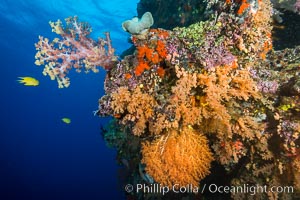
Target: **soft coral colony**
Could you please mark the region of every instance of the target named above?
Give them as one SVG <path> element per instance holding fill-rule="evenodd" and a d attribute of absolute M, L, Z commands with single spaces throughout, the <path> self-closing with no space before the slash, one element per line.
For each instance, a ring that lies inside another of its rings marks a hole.
<path fill-rule="evenodd" d="M 199 22 L 186 27 L 171 30 L 157 29 L 148 29 L 153 22 L 151 13 L 146 13 L 140 24 L 136 19 L 125 24 L 136 31 L 130 36 L 136 52 L 118 61 L 114 53 L 108 32 L 105 39 L 100 39 L 96 42 L 89 38 L 90 28 L 86 23 L 78 22 L 78 18 L 67 18 L 65 28 L 60 21 L 50 23 L 53 31 L 63 39 L 54 39 L 50 44 L 48 39 L 41 37 L 37 44 L 36 65 L 45 65 L 44 73 L 57 80 L 60 87 L 69 87 L 69 79 L 65 76 L 71 68 L 98 71 L 96 67 L 101 66 L 106 70 L 105 89 L 106 94 L 99 100 L 98 116 L 112 116 L 114 119 L 103 132 L 105 140 L 112 146 L 117 147 L 119 160 L 130 170 L 127 182 L 148 184 L 157 183 L 169 186 L 175 185 L 179 187 L 191 184 L 197 186 L 208 175 L 213 176 L 215 172 L 210 164 L 223 166 L 227 174 L 231 174 L 231 186 L 254 183 L 267 186 L 290 185 L 294 187 L 294 193 L 256 193 L 257 198 L 270 199 L 292 198 L 300 192 L 300 159 L 299 136 L 300 128 L 299 117 L 300 107 L 299 66 L 300 60 L 299 55 L 300 47 L 278 51 L 272 50 L 271 25 L 272 4 L 267 0 L 239 1 L 209 2 L 209 8 L 218 8 L 218 13 L 206 21 Z M 243 199 L 249 194 L 243 193 L 232 194 L 233 199 Z"/>

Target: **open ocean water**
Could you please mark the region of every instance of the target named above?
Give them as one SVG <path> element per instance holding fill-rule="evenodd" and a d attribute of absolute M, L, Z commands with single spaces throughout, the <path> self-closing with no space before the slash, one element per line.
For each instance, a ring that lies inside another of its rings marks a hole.
<path fill-rule="evenodd" d="M 70 16 L 78 16 L 81 21 L 89 22 L 93 29 L 92 38 L 103 37 L 103 32 L 110 31 L 116 53 L 119 54 L 131 45 L 127 41 L 128 34 L 121 29 L 121 22 L 136 15 L 136 0 L 124 1 L 116 0 L 104 1 L 82 0 L 76 1 L 66 0 L 62 1 L 54 0 L 45 1 L 39 0 L 1 0 L 0 5 L 0 17 L 1 87 L 0 109 L 1 113 L 0 142 L 0 200 L 37 200 L 88 199 L 92 200 L 101 199 L 122 199 L 122 194 L 118 187 L 116 152 L 112 149 L 107 148 L 101 136 L 100 126 L 105 124 L 107 120 L 93 115 L 93 111 L 98 109 L 98 99 L 104 94 L 103 85 L 105 72 L 84 74 L 71 73 L 72 79 L 72 85 L 66 89 L 57 89 L 57 83 L 42 75 L 42 67 L 36 66 L 34 57 L 36 52 L 34 45 L 38 40 L 39 34 L 52 39 L 56 36 L 51 30 L 48 21 L 63 20 Z M 36 87 L 27 87 L 17 82 L 18 77 L 30 76 L 36 78 L 41 83 Z M 63 123 L 61 119 L 65 117 L 72 119 L 70 124 Z"/>

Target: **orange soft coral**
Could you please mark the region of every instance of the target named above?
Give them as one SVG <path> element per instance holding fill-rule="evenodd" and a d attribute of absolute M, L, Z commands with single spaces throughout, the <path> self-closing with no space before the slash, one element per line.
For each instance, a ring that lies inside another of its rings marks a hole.
<path fill-rule="evenodd" d="M 149 56 L 152 52 L 152 50 L 146 46 L 144 45 L 142 46 L 138 46 L 137 49 L 137 57 L 139 60 L 144 59 L 144 58 L 147 54 Z"/>
<path fill-rule="evenodd" d="M 210 164 L 213 158 L 209 148 L 207 138 L 190 127 L 185 127 L 180 131 L 173 129 L 170 130 L 164 135 L 151 142 L 144 142 L 142 145 L 142 153 L 143 157 L 142 162 L 146 164 L 146 172 L 162 185 L 172 187 L 175 183 L 179 186 L 184 186 L 191 184 L 195 186 L 199 185 L 199 181 L 209 174 Z"/>
<path fill-rule="evenodd" d="M 145 62 L 142 61 L 138 63 L 140 64 L 136 67 L 135 72 L 136 75 L 139 76 L 146 70 L 149 70 L 150 68 L 150 66 Z"/>
<path fill-rule="evenodd" d="M 150 69 L 149 62 L 150 60 L 151 62 L 152 58 L 155 58 L 155 63 L 157 63 L 159 62 L 156 53 L 153 53 L 153 49 L 152 49 L 147 46 L 143 45 L 144 46 L 138 46 L 137 48 L 137 52 L 138 66 L 136 66 L 135 70 L 135 74 L 136 76 L 140 76 L 145 70 L 149 70 Z"/>
<path fill-rule="evenodd" d="M 122 115 L 121 123 L 124 125 L 134 122 L 134 126 L 132 132 L 135 136 L 141 136 L 144 132 L 147 127 L 148 120 L 152 118 L 154 114 L 153 107 L 157 106 L 157 102 L 155 101 L 154 97 L 148 94 L 143 92 L 140 87 L 136 87 L 133 91 L 128 90 L 128 88 L 124 87 L 120 87 L 117 91 L 111 94 L 112 99 L 111 103 L 111 107 L 114 112 L 114 117 L 118 118 Z"/>
<path fill-rule="evenodd" d="M 165 43 L 161 40 L 157 40 L 156 45 L 157 46 L 151 45 L 147 45 L 137 46 L 137 52 L 136 57 L 138 61 L 138 66 L 136 66 L 135 71 L 136 76 L 140 76 L 146 69 L 149 70 L 151 65 L 160 63 L 164 59 L 167 57 L 167 50 L 165 46 Z M 167 31 L 162 31 L 154 29 L 151 31 L 154 33 L 158 33 L 160 38 L 167 38 L 168 36 L 169 35 Z M 160 70 L 159 69 L 158 75 L 162 77 L 164 76 L 164 71 Z"/>
<path fill-rule="evenodd" d="M 247 1 L 248 0 L 242 0 L 242 2 L 237 12 L 238 15 L 242 15 L 244 12 L 250 5 Z"/>
<path fill-rule="evenodd" d="M 264 61 L 266 59 L 266 55 L 272 48 L 272 43 L 269 41 L 265 41 L 263 45 L 263 49 L 261 53 L 260 52 L 260 56 Z"/>
<path fill-rule="evenodd" d="M 157 74 L 162 78 L 163 78 L 165 74 L 165 70 L 161 67 L 158 67 L 157 70 Z"/>
<path fill-rule="evenodd" d="M 159 38 L 165 39 L 169 37 L 169 32 L 165 30 L 161 29 L 150 29 L 150 32 L 154 33 L 152 34 L 156 34 L 160 37 Z"/>
<path fill-rule="evenodd" d="M 156 50 L 160 57 L 162 58 L 166 58 L 167 54 L 167 50 L 166 50 L 164 42 L 163 43 L 160 39 L 159 41 L 158 39 L 157 44 Z"/>
<path fill-rule="evenodd" d="M 124 75 L 126 79 L 129 79 L 133 76 L 129 73 L 127 73 Z"/>

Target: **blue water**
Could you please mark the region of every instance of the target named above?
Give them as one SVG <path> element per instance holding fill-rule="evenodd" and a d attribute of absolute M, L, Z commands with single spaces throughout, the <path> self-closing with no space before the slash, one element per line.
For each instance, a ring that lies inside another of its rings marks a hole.
<path fill-rule="evenodd" d="M 48 22 L 66 18 L 70 16 L 78 16 L 80 20 L 89 22 L 93 28 L 92 37 L 95 39 L 106 31 L 110 31 L 113 44 L 118 55 L 131 45 L 126 41 L 129 35 L 122 30 L 121 22 L 136 15 L 136 7 L 138 0 L 125 1 L 121 0 L 75 0 L 1 0 L 0 5 L 0 12 L 1 90 L 0 106 L 1 116 L 0 143 L 0 200 L 24 199 L 37 200 L 53 200 L 86 199 L 90 200 L 107 199 L 122 199 L 122 192 L 118 187 L 117 163 L 115 159 L 116 152 L 112 149 L 107 148 L 100 134 L 100 126 L 106 123 L 108 120 L 93 116 L 93 111 L 97 109 L 99 98 L 104 94 L 103 83 L 106 72 L 83 74 L 71 73 L 71 86 L 66 89 L 57 89 L 57 83 L 42 75 L 42 68 L 34 65 L 34 58 L 35 52 L 34 43 L 38 41 L 38 35 L 42 35 L 52 40 L 56 35 L 52 33 Z M 27 87 L 20 84 L 16 81 L 18 76 L 32 76 L 40 81 L 40 85 L 36 87 Z M 71 124 L 65 124 L 60 119 L 64 117 L 68 117 L 72 120 Z"/>

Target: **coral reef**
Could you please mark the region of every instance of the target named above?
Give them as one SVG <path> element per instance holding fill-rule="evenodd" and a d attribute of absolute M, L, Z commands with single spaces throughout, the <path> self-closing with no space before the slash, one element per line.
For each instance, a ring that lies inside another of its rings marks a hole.
<path fill-rule="evenodd" d="M 270 1 L 250 0 L 234 1 L 227 0 L 223 1 L 207 1 L 208 6 L 205 13 L 209 13 L 209 20 L 197 22 L 186 27 L 177 27 L 171 30 L 154 29 L 144 32 L 142 37 L 138 34 L 131 34 L 131 41 L 135 48 L 132 54 L 115 63 L 112 54 L 93 60 L 103 67 L 102 59 L 109 58 L 109 66 L 103 65 L 107 73 L 104 86 L 105 94 L 99 100 L 99 109 L 94 113 L 100 116 L 110 116 L 114 118 L 113 122 L 103 129 L 103 136 L 108 145 L 117 148 L 119 162 L 128 170 L 127 183 L 143 183 L 149 185 L 156 183 L 165 186 L 192 184 L 196 186 L 203 185 L 210 178 L 220 173 L 210 166 L 218 166 L 225 170 L 222 176 L 229 180 L 231 187 L 245 185 L 260 185 L 269 188 L 276 186 L 293 186 L 293 192 L 259 192 L 251 195 L 247 192 L 231 193 L 232 199 L 295 199 L 299 197 L 300 117 L 300 81 L 299 77 L 300 47 L 275 51 L 272 44 L 272 5 Z M 127 193 L 128 198 L 153 199 L 158 198 L 145 193 Z M 178 196 L 196 198 L 196 194 L 185 193 Z M 96 47 L 110 44 L 109 37 Z M 74 45 L 70 48 L 80 48 Z M 200 195 L 205 197 L 206 193 Z"/>

